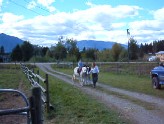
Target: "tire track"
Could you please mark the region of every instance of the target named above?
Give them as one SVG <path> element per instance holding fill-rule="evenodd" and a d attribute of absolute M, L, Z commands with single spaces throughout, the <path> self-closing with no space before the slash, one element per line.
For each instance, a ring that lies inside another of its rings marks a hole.
<path fill-rule="evenodd" d="M 108 91 L 117 92 L 115 93 L 121 94 L 132 97 L 133 98 L 150 103 L 150 104 L 154 104 L 156 107 L 152 109 L 148 110 L 143 107 L 140 105 L 134 103 L 127 99 L 124 99 L 120 98 L 116 95 L 104 92 L 100 90 L 89 87 L 82 87 L 76 83 L 74 86 L 78 88 L 87 94 L 93 97 L 108 107 L 112 108 L 116 110 L 120 113 L 120 116 L 124 117 L 129 120 L 130 120 L 131 123 L 136 124 L 153 124 L 157 123 L 160 124 L 164 124 L 164 117 L 163 119 L 164 111 L 164 107 L 163 102 L 164 104 L 164 99 L 158 98 L 151 96 L 139 93 L 127 91 L 122 89 L 114 88 L 104 84 L 99 83 L 96 85 Z M 72 85 L 73 85 L 72 80 L 71 78 L 72 76 L 59 72 L 56 71 L 51 68 L 50 64 L 41 64 L 37 63 L 37 66 L 46 73 L 50 75 L 60 79 Z"/>

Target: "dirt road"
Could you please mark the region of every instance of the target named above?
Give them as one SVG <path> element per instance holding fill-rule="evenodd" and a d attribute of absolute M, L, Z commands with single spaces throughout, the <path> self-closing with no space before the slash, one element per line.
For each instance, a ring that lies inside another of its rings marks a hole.
<path fill-rule="evenodd" d="M 51 68 L 50 64 L 37 63 L 36 65 L 42 70 L 46 73 L 62 80 L 69 84 L 74 85 L 80 90 L 81 90 L 87 94 L 90 95 L 108 107 L 113 108 L 111 109 L 117 110 L 120 114 L 120 116 L 122 116 L 129 120 L 130 120 L 131 123 L 136 124 L 164 124 L 164 116 L 163 118 L 164 112 L 164 99 L 158 98 L 140 93 L 132 92 L 121 89 L 115 88 L 112 87 L 98 82 L 97 86 L 104 90 L 97 89 L 99 88 L 95 89 L 90 87 L 85 86 L 81 87 L 79 84 L 75 84 L 72 82 L 71 75 L 64 74 L 59 72 L 57 72 Z"/>

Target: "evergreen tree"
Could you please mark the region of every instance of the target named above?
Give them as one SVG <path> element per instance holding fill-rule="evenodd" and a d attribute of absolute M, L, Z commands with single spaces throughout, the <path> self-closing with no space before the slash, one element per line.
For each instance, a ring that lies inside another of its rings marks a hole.
<path fill-rule="evenodd" d="M 67 51 L 63 43 L 63 41 L 59 41 L 56 45 L 57 46 L 53 47 L 52 52 L 53 57 L 57 60 L 61 60 L 65 59 L 67 55 Z"/>
<path fill-rule="evenodd" d="M 2 45 L 0 48 L 0 55 L 3 55 L 5 52 L 4 47 Z"/>
<path fill-rule="evenodd" d="M 34 48 L 32 44 L 27 41 L 24 41 L 22 45 L 21 46 L 22 53 L 23 59 L 23 61 L 29 61 L 32 56 L 33 56 Z"/>
<path fill-rule="evenodd" d="M 144 57 L 144 47 L 142 43 L 141 44 L 139 48 L 139 57 L 142 58 Z"/>
<path fill-rule="evenodd" d="M 129 48 L 129 58 L 130 60 L 134 60 L 138 59 L 138 48 L 137 41 L 132 38 L 130 39 Z"/>
<path fill-rule="evenodd" d="M 17 46 L 12 50 L 11 57 L 12 61 L 21 61 L 23 57 L 22 55 L 22 51 L 19 45 L 15 45 Z"/>

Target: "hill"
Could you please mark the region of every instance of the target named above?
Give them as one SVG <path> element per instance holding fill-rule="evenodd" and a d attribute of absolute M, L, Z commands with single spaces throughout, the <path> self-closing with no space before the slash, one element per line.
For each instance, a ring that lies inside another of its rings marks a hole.
<path fill-rule="evenodd" d="M 82 40 L 77 42 L 77 48 L 78 46 L 79 50 L 83 50 L 84 46 L 86 49 L 93 48 L 100 50 L 107 49 L 111 49 L 112 47 L 116 42 L 107 41 L 103 41 L 89 40 Z M 12 52 L 13 48 L 18 44 L 22 44 L 24 41 L 16 37 L 4 34 L 5 33 L 1 33 L 0 36 L 0 47 L 3 46 L 5 50 L 5 54 L 6 53 Z M 124 44 L 120 44 L 125 48 L 127 48 L 127 45 Z"/>
<path fill-rule="evenodd" d="M 5 53 L 9 53 L 12 52 L 13 48 L 18 44 L 22 44 L 24 41 L 16 37 L 4 34 L 5 33 L 1 33 L 0 36 L 0 47 L 3 46 L 5 51 Z"/>
<path fill-rule="evenodd" d="M 78 41 L 77 44 L 77 45 L 80 50 L 83 50 L 84 46 L 86 49 L 93 48 L 100 50 L 107 49 L 111 49 L 112 47 L 116 42 L 107 41 L 103 41 L 89 40 L 80 40 L 82 41 Z M 123 44 L 120 45 L 123 46 L 125 48 L 127 48 L 127 45 Z"/>

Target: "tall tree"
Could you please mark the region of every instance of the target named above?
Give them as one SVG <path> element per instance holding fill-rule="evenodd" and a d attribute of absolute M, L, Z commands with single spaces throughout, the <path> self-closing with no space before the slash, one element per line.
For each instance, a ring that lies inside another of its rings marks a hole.
<path fill-rule="evenodd" d="M 12 50 L 11 57 L 12 61 L 21 61 L 23 57 L 22 55 L 22 51 L 19 45 L 15 45 L 17 46 Z"/>
<path fill-rule="evenodd" d="M 59 41 L 56 45 L 57 46 L 53 47 L 52 51 L 53 57 L 57 60 L 63 60 L 65 57 L 66 59 L 67 51 L 63 43 L 63 41 Z"/>
<path fill-rule="evenodd" d="M 96 49 L 87 49 L 85 52 L 87 60 L 88 59 L 90 59 L 95 61 L 97 58 L 97 54 L 98 50 Z"/>
<path fill-rule="evenodd" d="M 3 55 L 5 53 L 4 46 L 1 46 L 0 49 L 0 55 Z"/>
<path fill-rule="evenodd" d="M 124 47 L 121 51 L 121 53 L 119 55 L 119 61 L 127 61 L 128 59 L 128 52 Z"/>
<path fill-rule="evenodd" d="M 49 49 L 48 47 L 42 47 L 42 56 L 45 56 L 47 52 Z"/>
<path fill-rule="evenodd" d="M 139 48 L 139 57 L 142 58 L 143 58 L 144 54 L 144 47 L 142 43 L 141 44 Z"/>
<path fill-rule="evenodd" d="M 103 50 L 98 52 L 98 56 L 97 56 L 99 61 L 112 61 L 113 59 L 111 53 L 112 55 L 111 50 L 112 49 L 105 49 Z"/>
<path fill-rule="evenodd" d="M 138 59 L 138 48 L 137 41 L 132 38 L 130 39 L 129 48 L 129 58 L 130 60 L 134 60 Z"/>
<path fill-rule="evenodd" d="M 118 61 L 119 59 L 120 54 L 123 48 L 120 44 L 116 43 L 112 46 L 111 53 L 112 51 L 112 56 L 114 61 Z"/>
<path fill-rule="evenodd" d="M 80 55 L 79 50 L 77 47 L 77 41 L 72 39 L 66 39 L 65 47 L 66 47 L 69 59 L 70 58 L 74 58 L 75 57 L 77 61 L 79 58 L 79 53 Z"/>
<path fill-rule="evenodd" d="M 33 55 L 34 50 L 33 46 L 30 42 L 26 41 L 25 40 L 21 46 L 22 53 L 23 57 L 23 61 L 29 61 L 30 59 Z"/>

